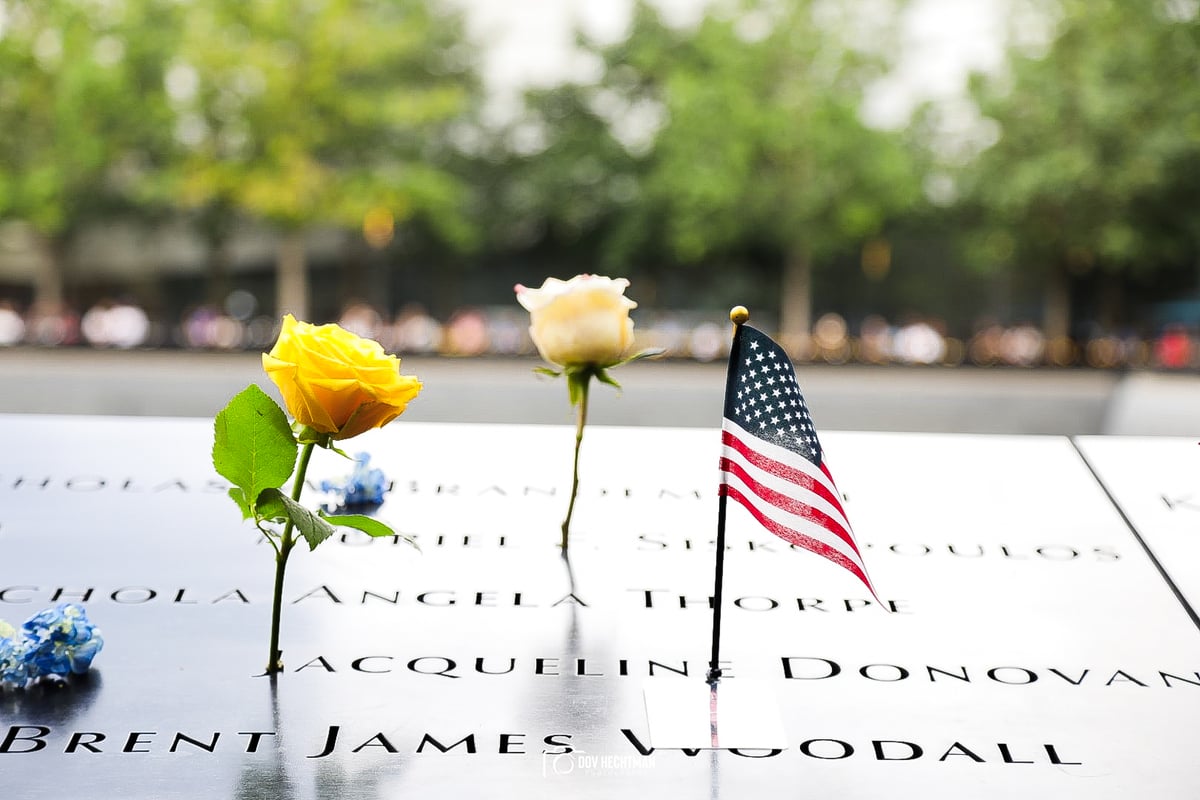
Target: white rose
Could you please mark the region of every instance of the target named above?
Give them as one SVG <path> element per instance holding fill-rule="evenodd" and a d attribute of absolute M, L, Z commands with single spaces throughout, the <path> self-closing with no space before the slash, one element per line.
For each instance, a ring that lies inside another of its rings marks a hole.
<path fill-rule="evenodd" d="M 567 281 L 547 277 L 540 289 L 532 289 L 519 285 L 515 286 L 518 302 L 531 313 L 530 335 L 545 361 L 561 366 L 591 364 L 603 367 L 610 366 L 622 360 L 633 341 L 633 323 L 628 312 L 638 304 L 623 295 L 630 281 L 586 274 L 576 276 Z"/>

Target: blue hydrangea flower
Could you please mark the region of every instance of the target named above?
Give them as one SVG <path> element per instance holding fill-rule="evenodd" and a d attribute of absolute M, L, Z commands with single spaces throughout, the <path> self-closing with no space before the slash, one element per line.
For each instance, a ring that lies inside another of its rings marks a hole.
<path fill-rule="evenodd" d="M 65 603 L 38 613 L 26 620 L 18 632 L 6 624 L 0 626 L 0 682 L 22 687 L 33 681 L 54 676 L 61 678 L 71 673 L 80 674 L 87 672 L 94 658 L 104 644 L 101 632 L 88 620 L 85 610 L 77 604 Z"/>
<path fill-rule="evenodd" d="M 89 620 L 83 607 L 73 603 L 64 603 L 36 614 L 24 623 L 23 628 L 27 640 L 33 644 L 25 659 L 38 676 L 52 674 L 64 676 L 68 673 L 82 674 L 88 670 L 93 659 L 103 645 L 103 638 L 100 631 Z"/>
<path fill-rule="evenodd" d="M 384 494 L 388 491 L 389 483 L 382 470 L 369 467 L 370 455 L 364 452 L 356 454 L 354 470 L 348 478 L 342 481 L 323 480 L 320 484 L 320 489 L 325 492 L 338 494 L 342 497 L 336 506 L 338 510 L 373 510 L 384 502 Z"/>
<path fill-rule="evenodd" d="M 0 685 L 10 684 L 20 688 L 25 686 L 30 678 L 29 668 L 26 662 L 27 643 L 6 623 L 0 620 L 0 633 L 8 632 L 13 635 L 0 637 Z"/>

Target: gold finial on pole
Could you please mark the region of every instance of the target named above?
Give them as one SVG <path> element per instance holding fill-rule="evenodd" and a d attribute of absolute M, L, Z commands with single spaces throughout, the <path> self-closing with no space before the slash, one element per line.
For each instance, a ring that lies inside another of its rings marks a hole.
<path fill-rule="evenodd" d="M 746 323 L 750 319 L 750 314 L 747 308 L 739 305 L 732 308 L 729 315 L 730 319 L 735 325 L 740 326 Z"/>

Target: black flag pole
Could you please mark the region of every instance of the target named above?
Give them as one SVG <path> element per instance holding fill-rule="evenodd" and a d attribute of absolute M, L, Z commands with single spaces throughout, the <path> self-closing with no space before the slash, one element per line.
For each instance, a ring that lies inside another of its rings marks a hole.
<path fill-rule="evenodd" d="M 725 533 L 727 498 L 723 490 L 719 496 L 713 605 L 712 648 L 708 671 L 706 677 L 707 682 L 714 685 L 720 680 L 719 653 L 723 584 L 723 574 L 725 550 Z M 725 408 L 730 406 L 730 393 L 737 364 L 740 357 L 740 347 L 742 326 L 749 320 L 749 311 L 743 306 L 737 306 L 730 311 L 730 319 L 735 325 L 732 339 L 728 364 L 725 397 Z"/>

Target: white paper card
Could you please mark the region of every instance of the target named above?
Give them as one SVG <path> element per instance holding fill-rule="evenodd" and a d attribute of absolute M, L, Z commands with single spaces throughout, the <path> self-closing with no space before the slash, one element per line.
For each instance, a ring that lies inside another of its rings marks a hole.
<path fill-rule="evenodd" d="M 698 681 L 644 686 L 644 695 L 651 743 L 656 749 L 782 749 L 787 747 L 787 738 L 778 710 L 777 698 L 765 682 L 729 680 L 714 686 Z"/>

